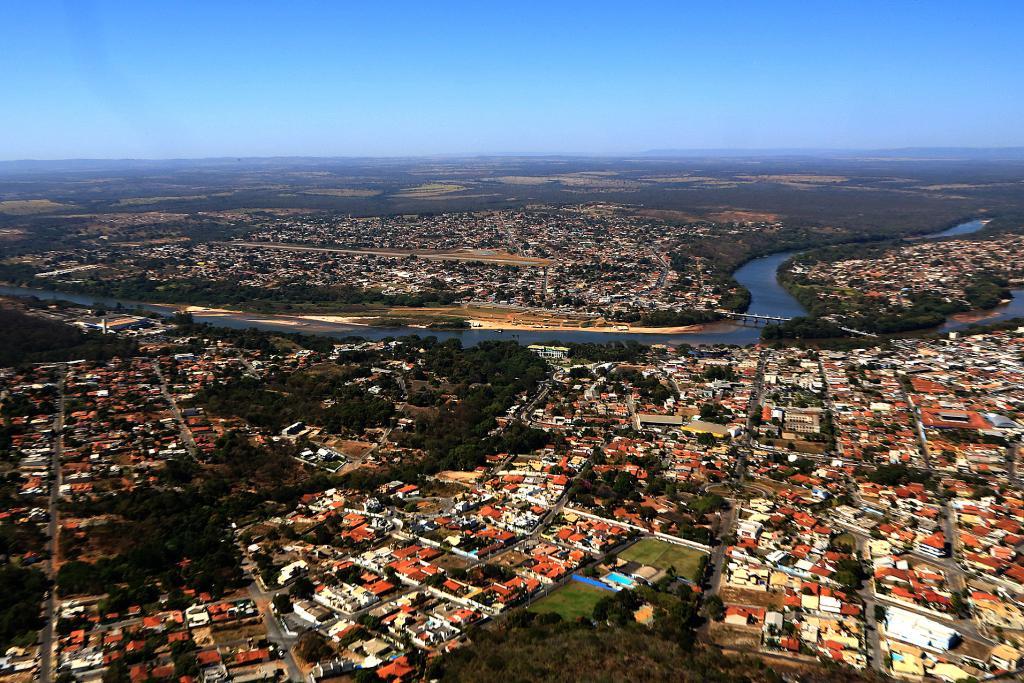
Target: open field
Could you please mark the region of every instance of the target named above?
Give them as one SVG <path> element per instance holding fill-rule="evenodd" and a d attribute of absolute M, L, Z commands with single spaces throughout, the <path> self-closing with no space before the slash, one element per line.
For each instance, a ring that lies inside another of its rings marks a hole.
<path fill-rule="evenodd" d="M 0 201 L 0 213 L 15 215 L 27 215 L 54 211 L 73 208 L 71 205 L 63 204 L 46 199 L 32 199 L 30 200 L 14 200 Z"/>
<path fill-rule="evenodd" d="M 632 561 L 664 570 L 672 566 L 678 575 L 695 581 L 699 578 L 697 574 L 702 560 L 706 555 L 699 551 L 666 542 L 648 538 L 643 539 L 619 554 L 620 559 Z"/>
<path fill-rule="evenodd" d="M 335 197 L 373 197 L 381 194 L 380 190 L 349 188 L 319 188 L 302 191 L 302 194 Z"/>
<path fill-rule="evenodd" d="M 697 325 L 655 328 L 608 323 L 602 319 L 539 311 L 513 309 L 504 307 L 466 305 L 439 307 L 392 307 L 376 309 L 365 309 L 359 313 L 335 314 L 326 313 L 320 314 L 309 313 L 296 317 L 321 322 L 375 326 L 387 326 L 384 321 L 406 325 L 427 327 L 433 323 L 467 319 L 475 329 L 508 330 L 543 330 L 552 332 L 585 330 L 643 334 L 650 333 L 696 333 L 708 328 L 704 325 Z"/>
<path fill-rule="evenodd" d="M 541 330 L 555 333 L 562 331 L 613 332 L 617 334 L 690 334 L 716 329 L 724 330 L 733 329 L 735 323 L 725 322 L 668 327 L 641 327 L 607 323 L 602 320 L 569 315 L 515 310 L 503 307 L 473 306 L 455 306 L 442 307 L 377 307 L 363 306 L 353 307 L 337 306 L 327 310 L 320 306 L 313 307 L 305 313 L 277 314 L 260 312 L 252 321 L 300 327 L 322 323 L 375 327 L 393 327 L 406 326 L 427 328 L 434 323 L 468 321 L 473 328 L 488 330 Z M 212 317 L 229 317 L 247 314 L 242 310 L 196 305 L 178 305 L 181 311 Z"/>
<path fill-rule="evenodd" d="M 610 592 L 573 580 L 536 603 L 530 606 L 529 610 L 536 613 L 558 613 L 565 620 L 572 621 L 579 617 L 589 617 L 597 603 L 603 598 L 613 594 Z"/>
<path fill-rule="evenodd" d="M 742 175 L 736 176 L 745 180 L 750 180 L 758 182 L 770 182 L 786 184 L 830 184 L 848 182 L 849 178 L 844 176 L 830 175 L 800 174 L 769 174 L 765 175 Z"/>
<path fill-rule="evenodd" d="M 784 594 L 780 592 L 759 591 L 733 586 L 723 582 L 719 595 L 725 604 L 734 604 L 751 607 L 762 607 L 768 609 L 781 609 L 784 601 Z"/>
<path fill-rule="evenodd" d="M 201 195 L 156 196 L 148 197 L 129 197 L 118 200 L 117 204 L 121 206 L 132 206 L 147 205 L 171 201 L 187 201 L 208 199 L 209 195 L 203 194 Z"/>
<path fill-rule="evenodd" d="M 477 483 L 483 476 L 483 472 L 471 471 L 465 471 L 448 470 L 437 473 L 436 478 L 440 481 L 456 483 L 463 486 L 471 487 Z"/>
<path fill-rule="evenodd" d="M 396 194 L 400 197 L 417 198 L 426 198 L 458 192 L 466 189 L 465 186 L 455 184 L 439 183 L 427 183 L 422 185 L 405 189 Z"/>
<path fill-rule="evenodd" d="M 760 649 L 760 629 L 753 627 L 740 627 L 718 622 L 711 622 L 709 629 L 709 634 L 712 641 L 720 645 L 755 652 Z"/>
<path fill-rule="evenodd" d="M 824 453 L 827 449 L 827 444 L 820 442 L 807 441 L 796 439 L 765 439 L 762 443 L 779 448 L 787 448 L 801 453 L 820 454 Z"/>

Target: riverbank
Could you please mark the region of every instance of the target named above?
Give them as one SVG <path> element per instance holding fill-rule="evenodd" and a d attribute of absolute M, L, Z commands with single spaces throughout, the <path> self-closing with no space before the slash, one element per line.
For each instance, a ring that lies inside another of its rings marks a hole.
<path fill-rule="evenodd" d="M 359 337 L 370 339 L 415 335 L 459 340 L 467 346 L 490 340 L 513 339 L 523 344 L 559 342 L 593 343 L 626 342 L 673 345 L 754 344 L 760 342 L 761 328 L 728 321 L 665 328 L 621 326 L 594 319 L 542 312 L 469 305 L 460 307 L 375 309 L 332 313 L 301 311 L 289 313 L 250 312 L 211 306 L 152 304 L 92 295 L 0 285 L 0 295 L 68 301 L 84 305 L 146 310 L 166 315 L 184 311 L 192 313 L 197 322 L 236 328 L 254 327 L 262 330 L 319 334 L 336 338 Z M 778 282 L 777 269 L 797 252 L 786 251 L 750 260 L 733 273 L 733 277 L 751 293 L 750 313 L 788 317 L 807 316 L 806 309 Z M 966 312 L 952 316 L 941 326 L 929 329 L 940 332 L 968 327 L 974 322 L 991 322 L 1024 316 L 1024 290 L 1013 291 L 1014 300 L 987 312 Z M 983 228 L 981 221 L 972 221 L 935 233 L 934 237 L 973 232 Z M 430 327 L 430 322 L 453 324 L 450 328 Z M 464 322 L 476 326 L 464 328 L 454 326 Z"/>
<path fill-rule="evenodd" d="M 846 321 L 838 324 L 860 329 L 884 338 L 958 329 L 980 322 L 993 321 L 1017 317 L 1021 314 L 1021 289 L 1004 291 L 1004 298 L 991 304 L 989 293 L 984 291 L 976 298 L 961 306 L 933 306 L 909 307 L 901 310 L 879 311 L 872 316 L 872 304 L 861 303 L 860 308 L 853 308 L 858 302 L 847 302 L 846 310 L 819 306 L 825 296 L 834 305 L 842 300 L 837 292 L 847 291 L 853 296 L 858 295 L 855 290 L 830 289 L 821 286 L 817 287 L 800 286 L 793 279 L 790 269 L 802 256 L 818 254 L 822 264 L 837 263 L 857 255 L 846 252 L 855 245 L 847 244 L 777 254 L 776 278 L 780 287 L 786 291 L 789 299 L 798 301 L 803 309 L 810 308 L 818 311 L 815 316 L 803 313 L 808 320 L 799 322 L 799 329 L 785 329 L 779 339 L 800 338 L 819 321 L 832 319 Z M 967 236 L 982 231 L 992 219 L 972 219 L 935 232 L 880 243 L 873 246 L 877 251 L 859 257 L 868 261 L 903 243 L 931 241 Z M 978 308 L 966 308 L 971 304 Z"/>
<path fill-rule="evenodd" d="M 284 324 L 296 325 L 301 321 L 373 328 L 385 328 L 389 326 L 378 324 L 380 319 L 391 319 L 404 322 L 390 327 L 407 327 L 431 331 L 435 329 L 432 325 L 460 318 L 466 311 L 462 308 L 432 309 L 414 319 L 405 320 L 401 313 L 391 309 L 372 315 L 300 314 L 292 315 L 255 313 L 237 310 L 190 305 L 179 310 L 208 317 L 250 315 L 262 315 L 261 323 L 274 321 Z M 668 327 L 645 327 L 622 324 L 567 324 L 518 321 L 514 315 L 500 309 L 495 310 L 508 319 L 464 317 L 470 329 L 514 332 L 519 331 L 542 332 L 582 332 L 632 334 L 698 334 L 709 330 L 709 324 Z M 459 331 L 455 328 L 447 331 Z"/>

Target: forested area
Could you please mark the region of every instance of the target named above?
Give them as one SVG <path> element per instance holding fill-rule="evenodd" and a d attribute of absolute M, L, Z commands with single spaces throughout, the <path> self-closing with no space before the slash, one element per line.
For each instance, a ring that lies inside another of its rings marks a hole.
<path fill-rule="evenodd" d="M 639 316 L 635 322 L 644 327 L 667 327 L 686 326 L 716 321 L 722 317 L 712 312 L 695 310 L 680 311 L 666 310 L 653 310 Z"/>
<path fill-rule="evenodd" d="M 0 366 L 15 366 L 31 363 L 61 361 L 74 359 L 103 360 L 116 356 L 132 355 L 138 349 L 133 340 L 117 336 L 83 332 L 77 328 L 57 321 L 45 319 L 30 315 L 15 307 L 0 304 Z"/>
<path fill-rule="evenodd" d="M 463 349 L 458 339 L 432 345 L 423 356 L 424 369 L 451 384 L 458 401 L 441 407 L 434 416 L 418 419 L 413 432 L 405 437 L 405 444 L 427 451 L 428 461 L 422 464 L 424 471 L 433 472 L 445 469 L 471 469 L 481 463 L 488 452 L 503 445 L 506 449 L 514 447 L 522 448 L 525 444 L 509 443 L 508 438 L 494 438 L 489 434 L 496 424 L 495 418 L 505 413 L 514 402 L 517 395 L 532 392 L 546 375 L 546 362 L 515 342 L 485 342 L 468 349 Z M 528 440 L 537 438 L 524 432 L 522 437 Z"/>
<path fill-rule="evenodd" d="M 196 337 L 194 350 L 199 352 L 203 347 L 202 338 L 209 336 L 224 340 L 241 349 L 271 352 L 280 350 L 282 344 L 293 344 L 300 347 L 321 352 L 329 352 L 338 341 L 327 336 L 306 334 L 295 332 L 266 332 L 253 327 L 241 329 L 213 326 L 208 323 L 196 323 L 190 313 L 178 313 L 172 319 L 181 335 L 192 335 Z"/>
<path fill-rule="evenodd" d="M 696 612 L 696 597 L 688 587 L 677 586 L 618 592 L 598 601 L 591 617 L 568 621 L 553 613 L 536 614 L 518 610 L 494 628 L 474 630 L 472 643 L 431 661 L 427 669 L 428 678 L 469 683 L 501 680 L 582 682 L 601 681 L 642 681 L 682 683 L 715 682 L 719 683 L 780 682 L 785 679 L 761 659 L 729 654 L 695 641 L 695 629 L 701 621 Z M 846 683 L 881 680 L 872 673 L 846 669 L 808 670 L 799 677 L 808 683 Z M 632 615 L 644 601 L 654 606 L 654 621 L 648 626 L 637 624 Z"/>
<path fill-rule="evenodd" d="M 237 416 L 256 427 L 278 432 L 288 425 L 300 421 L 324 427 L 328 432 L 337 433 L 346 429 L 355 430 L 385 425 L 395 413 L 392 401 L 369 394 L 364 388 L 349 384 L 339 377 L 336 382 L 317 382 L 309 374 L 298 372 L 277 381 L 262 382 L 252 377 L 242 377 L 232 381 L 214 384 L 202 391 L 196 398 L 213 414 L 225 416 Z M 330 405 L 324 403 L 329 397 Z"/>
<path fill-rule="evenodd" d="M 162 475 L 169 487 L 160 489 L 138 489 L 105 498 L 69 503 L 67 512 L 82 517 L 108 516 L 118 535 L 134 539 L 128 548 L 93 561 L 70 560 L 62 565 L 56 579 L 62 595 L 86 593 L 109 593 L 103 607 L 116 611 L 133 604 L 146 604 L 156 599 L 161 592 L 192 588 L 219 595 L 242 584 L 239 550 L 234 541 L 231 523 L 244 524 L 247 518 L 290 507 L 304 493 L 330 487 L 335 481 L 323 474 L 311 474 L 292 458 L 287 444 L 255 446 L 243 435 L 228 431 L 219 441 L 210 463 L 202 469 L 190 459 L 171 460 Z"/>
<path fill-rule="evenodd" d="M 28 644 L 35 641 L 36 632 L 44 625 L 39 606 L 50 583 L 42 573 L 35 569 L 6 564 L 0 567 L 0 652 L 15 643 Z"/>

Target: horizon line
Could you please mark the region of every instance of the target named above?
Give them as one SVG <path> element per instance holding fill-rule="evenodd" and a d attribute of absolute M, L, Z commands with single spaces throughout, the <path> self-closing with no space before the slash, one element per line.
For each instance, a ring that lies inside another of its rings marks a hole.
<path fill-rule="evenodd" d="M 506 151 L 484 152 L 444 152 L 413 154 L 337 154 L 319 155 L 303 154 L 241 155 L 221 154 L 205 156 L 141 157 L 130 156 L 27 158 L 0 159 L 1 164 L 24 163 L 90 162 L 148 162 L 248 160 L 403 160 L 447 158 L 451 159 L 482 158 L 577 158 L 616 159 L 701 156 L 756 155 L 808 155 L 868 153 L 945 152 L 967 153 L 974 152 L 1024 152 L 1024 145 L 990 146 L 969 146 L 938 145 L 932 146 L 878 147 L 727 147 L 657 148 L 631 152 L 610 153 L 602 152 L 520 152 Z"/>

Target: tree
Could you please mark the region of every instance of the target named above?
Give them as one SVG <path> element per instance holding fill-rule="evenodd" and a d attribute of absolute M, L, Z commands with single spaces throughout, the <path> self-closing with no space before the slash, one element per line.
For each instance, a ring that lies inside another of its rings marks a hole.
<path fill-rule="evenodd" d="M 290 588 L 289 593 L 291 596 L 305 599 L 311 599 L 315 590 L 315 586 L 310 579 L 304 576 L 299 576 L 294 582 Z"/>
<path fill-rule="evenodd" d="M 961 616 L 969 615 L 968 605 L 962 594 L 955 592 L 951 596 L 951 607 L 954 613 Z"/>
<path fill-rule="evenodd" d="M 199 671 L 198 663 L 194 652 L 190 651 L 180 653 L 174 657 L 174 667 L 175 675 L 179 677 L 186 676 L 194 676 L 198 675 Z"/>
<path fill-rule="evenodd" d="M 705 612 L 708 617 L 709 618 L 716 621 L 721 620 L 724 616 L 725 611 L 722 599 L 717 595 L 712 595 L 705 599 L 704 606 Z"/>
<path fill-rule="evenodd" d="M 315 663 L 327 659 L 335 653 L 328 643 L 326 638 L 315 631 L 307 631 L 301 635 L 295 648 L 295 653 L 304 661 L 310 663 Z"/>
<path fill-rule="evenodd" d="M 102 679 L 102 683 L 128 683 L 130 679 L 127 666 L 122 658 L 113 661 L 111 665 L 103 672 Z"/>
<path fill-rule="evenodd" d="M 694 499 L 688 503 L 688 507 L 696 513 L 702 515 L 722 509 L 725 504 L 725 500 L 722 496 L 715 494 L 707 494 Z"/>
<path fill-rule="evenodd" d="M 273 606 L 275 611 L 280 614 L 292 613 L 293 609 L 292 601 L 288 595 L 282 593 L 274 596 L 273 601 Z"/>

